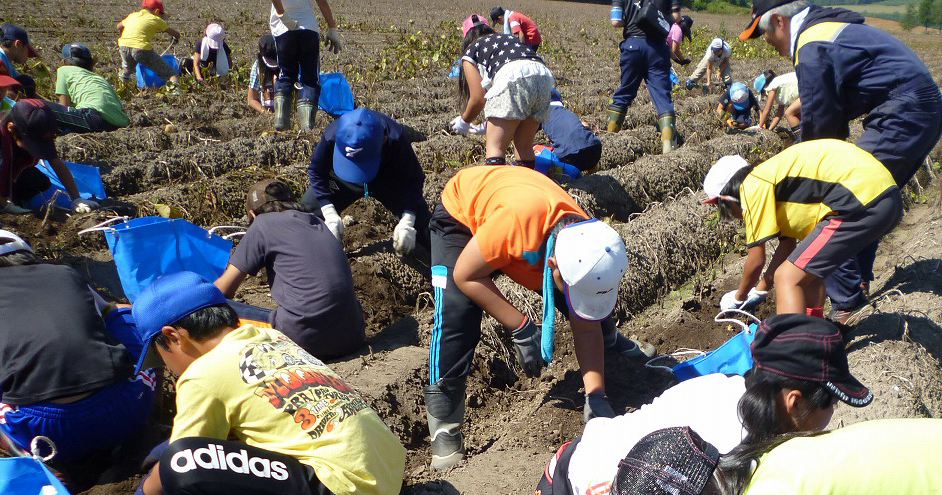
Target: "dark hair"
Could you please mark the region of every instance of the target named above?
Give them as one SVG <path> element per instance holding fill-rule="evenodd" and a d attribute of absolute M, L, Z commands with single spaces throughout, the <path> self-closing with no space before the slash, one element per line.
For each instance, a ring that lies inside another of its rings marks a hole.
<path fill-rule="evenodd" d="M 470 46 L 479 38 L 490 35 L 495 34 L 494 29 L 485 23 L 474 25 L 468 32 L 464 38 L 459 56 L 459 75 L 458 79 L 459 97 L 459 112 L 463 112 L 470 97 L 470 92 L 464 72 L 464 64 L 461 58 Z M 478 18 L 474 14 L 471 19 Z"/>
<path fill-rule="evenodd" d="M 263 94 L 266 87 L 266 82 L 272 81 L 275 76 L 279 74 L 280 70 L 276 68 L 269 67 L 265 62 L 263 58 L 262 47 L 263 43 L 267 43 L 267 38 L 272 38 L 272 43 L 274 43 L 274 39 L 269 33 L 261 37 L 259 41 L 259 49 L 257 53 L 257 69 L 259 81 L 259 88 Z"/>
<path fill-rule="evenodd" d="M 213 337 L 225 328 L 233 328 L 238 326 L 239 318 L 234 309 L 227 304 L 222 304 L 199 309 L 170 325 L 184 328 L 195 341 L 202 342 Z M 155 337 L 154 342 L 165 349 L 169 349 L 166 337 L 161 333 Z"/>
<path fill-rule="evenodd" d="M 4 40 L 0 41 L 0 47 L 7 48 L 7 49 L 12 48 L 13 48 L 16 40 Z"/>
<path fill-rule="evenodd" d="M 17 266 L 34 265 L 42 263 L 42 260 L 32 252 L 24 250 L 20 250 L 9 253 L 0 256 L 0 268 Z M 0 239 L 0 245 L 13 241 L 6 239 Z"/>
<path fill-rule="evenodd" d="M 740 201 L 740 190 L 743 180 L 749 175 L 756 165 L 749 165 L 737 171 L 730 179 L 725 186 L 720 192 L 721 197 L 717 199 L 716 204 L 720 213 L 720 217 L 724 219 L 731 219 L 733 216 L 729 204 L 722 197 L 730 197 Z"/>
<path fill-rule="evenodd" d="M 36 84 L 33 78 L 26 74 L 19 74 L 14 78 L 19 82 L 21 87 L 19 90 L 23 92 L 23 96 L 28 99 L 33 99 L 37 98 L 36 89 Z"/>
<path fill-rule="evenodd" d="M 787 440 L 796 436 L 807 436 L 813 433 L 803 432 L 795 432 L 784 420 L 784 412 L 779 407 L 777 397 L 783 389 L 792 389 L 800 391 L 808 406 L 800 413 L 799 420 L 805 420 L 813 411 L 830 407 L 836 398 L 817 382 L 787 377 L 754 367 L 745 377 L 746 390 L 739 402 L 738 408 L 741 422 L 747 433 L 741 444 L 722 457 L 718 466 L 720 484 L 724 494 L 739 494 L 745 489 L 753 470 L 753 461 L 757 462 L 760 456 Z"/>
<path fill-rule="evenodd" d="M 499 17 L 505 15 L 505 10 L 502 6 L 497 6 L 492 8 L 490 12 L 490 18 L 492 22 L 496 22 Z"/>
<path fill-rule="evenodd" d="M 297 201 L 274 201 L 270 201 L 252 211 L 257 216 L 267 213 L 287 211 L 292 211 L 309 212 L 309 209 Z"/>
<path fill-rule="evenodd" d="M 93 71 L 95 63 L 93 59 L 88 59 L 74 55 L 69 58 L 65 60 L 68 64 L 76 66 L 85 69 L 89 71 Z"/>
<path fill-rule="evenodd" d="M 766 91 L 769 85 L 777 76 L 776 71 L 769 69 L 762 74 L 765 76 L 765 81 L 762 91 Z"/>

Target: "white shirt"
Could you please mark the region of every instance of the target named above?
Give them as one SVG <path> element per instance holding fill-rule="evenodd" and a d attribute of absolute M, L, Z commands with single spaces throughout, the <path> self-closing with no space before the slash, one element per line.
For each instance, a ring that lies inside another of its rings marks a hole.
<path fill-rule="evenodd" d="M 739 376 L 728 377 L 722 374 L 711 374 L 682 382 L 664 392 L 651 403 L 634 412 L 611 418 L 595 418 L 588 422 L 569 463 L 569 481 L 574 495 L 608 495 L 620 462 L 639 440 L 651 432 L 667 427 L 690 426 L 705 440 L 716 446 L 720 453 L 726 453 L 739 444 L 746 433 L 738 418 L 738 403 L 745 390 L 744 378 Z"/>
<path fill-rule="evenodd" d="M 715 64 L 729 58 L 731 54 L 731 47 L 728 43 L 724 41 L 723 44 L 723 49 L 720 55 L 716 56 L 710 46 L 707 47 L 705 55 L 709 60 L 711 62 Z"/>
<path fill-rule="evenodd" d="M 318 22 L 312 5 L 310 0 L 282 0 L 285 15 L 297 21 L 298 25 L 297 29 L 305 29 L 319 32 Z M 277 37 L 289 31 L 277 15 L 273 4 L 270 10 L 270 28 L 273 36 Z"/>
<path fill-rule="evenodd" d="M 793 60 L 794 58 L 796 49 L 797 37 L 800 30 L 806 17 L 810 11 L 810 6 L 792 17 L 790 21 L 789 30 L 790 28 L 790 53 Z"/>
<path fill-rule="evenodd" d="M 778 103 L 784 106 L 790 105 L 794 100 L 798 99 L 799 95 L 797 75 L 794 71 L 789 73 L 777 76 L 768 84 L 766 90 L 770 92 L 776 90 L 776 99 Z"/>

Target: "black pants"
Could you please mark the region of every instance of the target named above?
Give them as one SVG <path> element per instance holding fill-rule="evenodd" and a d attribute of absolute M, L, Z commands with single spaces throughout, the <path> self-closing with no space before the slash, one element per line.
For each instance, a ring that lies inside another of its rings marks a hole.
<path fill-rule="evenodd" d="M 569 481 L 569 466 L 571 458 L 581 438 L 580 437 L 573 441 L 566 443 L 560 447 L 552 460 L 547 465 L 542 476 L 537 485 L 535 493 L 542 495 L 573 495 Z"/>
<path fill-rule="evenodd" d="M 319 53 L 320 37 L 317 31 L 306 29 L 295 29 L 280 35 L 275 38 L 278 62 L 280 72 L 275 85 L 275 94 L 293 95 L 294 89 L 294 84 L 300 80 L 302 87 L 300 94 L 300 100 L 312 101 L 316 105 L 320 94 L 319 73 Z"/>
<path fill-rule="evenodd" d="M 72 107 L 67 107 L 54 102 L 46 101 L 47 106 L 52 110 L 56 118 L 58 127 L 59 134 L 78 133 L 107 132 L 113 131 L 119 128 L 108 122 L 97 110 L 89 108 L 80 109 Z"/>
<path fill-rule="evenodd" d="M 263 495 L 333 495 L 318 479 L 311 467 L 302 464 L 293 457 L 238 442 L 199 437 L 180 438 L 170 444 L 160 457 L 159 474 L 164 493 L 168 495 L 233 495 L 243 493 Z"/>
<path fill-rule="evenodd" d="M 51 182 L 49 178 L 35 167 L 31 167 L 22 171 L 12 185 L 12 199 L 13 203 L 21 206 L 25 204 L 36 195 L 45 191 L 51 187 Z"/>

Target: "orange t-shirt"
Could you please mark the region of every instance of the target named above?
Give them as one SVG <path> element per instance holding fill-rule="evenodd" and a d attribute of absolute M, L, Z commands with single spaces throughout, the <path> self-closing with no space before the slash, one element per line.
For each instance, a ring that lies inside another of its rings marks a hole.
<path fill-rule="evenodd" d="M 587 215 L 566 192 L 550 179 L 542 174 L 523 167 L 501 165 L 497 166 L 477 166 L 461 170 L 447 183 L 442 194 L 442 203 L 448 213 L 472 232 L 488 265 L 503 272 L 517 282 L 531 290 L 540 290 L 542 286 L 543 257 L 540 252 L 549 232 L 566 215 L 573 214 L 589 219 Z"/>

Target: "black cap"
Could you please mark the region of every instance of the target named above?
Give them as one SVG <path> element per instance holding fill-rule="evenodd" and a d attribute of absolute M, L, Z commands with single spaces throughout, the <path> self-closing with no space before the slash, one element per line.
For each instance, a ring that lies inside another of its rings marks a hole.
<path fill-rule="evenodd" d="M 763 33 L 758 30 L 758 26 L 759 20 L 763 14 L 777 7 L 793 2 L 798 0 L 753 0 L 751 13 L 752 13 L 751 21 L 744 31 L 738 36 L 742 42 L 752 38 L 756 38 Z"/>
<path fill-rule="evenodd" d="M 504 15 L 504 8 L 500 6 L 495 6 L 497 7 L 492 8 L 490 12 L 490 17 L 492 22 L 496 22 L 498 18 Z"/>
<path fill-rule="evenodd" d="M 0 26 L 0 41 L 20 41 L 26 45 L 28 50 L 28 57 L 32 58 L 39 57 L 39 54 L 31 44 L 29 38 L 28 34 L 22 27 L 7 23 Z"/>
<path fill-rule="evenodd" d="M 273 69 L 278 67 L 277 56 L 277 50 L 274 37 L 270 34 L 265 34 L 259 40 L 259 53 L 264 64 Z"/>
<path fill-rule="evenodd" d="M 35 159 L 51 160 L 57 157 L 55 145 L 56 134 L 58 129 L 55 116 L 51 109 L 40 99 L 20 99 L 4 120 L 14 124 L 17 135 L 23 143 L 25 149 Z"/>
<path fill-rule="evenodd" d="M 680 22 L 678 23 L 681 28 L 683 36 L 687 38 L 689 42 L 692 41 L 692 31 L 693 19 L 687 15 L 683 15 Z"/>
<path fill-rule="evenodd" d="M 720 454 L 714 446 L 704 440 L 689 427 L 673 427 L 655 431 L 639 440 L 620 463 L 610 493 L 614 495 L 700 495 L 712 476 L 717 465 Z"/>
<path fill-rule="evenodd" d="M 873 394 L 850 373 L 842 334 L 837 327 L 825 319 L 801 314 L 784 314 L 774 316 L 760 323 L 756 336 L 751 348 L 755 367 L 780 375 L 819 383 L 833 395 L 843 402 L 855 407 L 867 406 L 873 399 Z"/>
<path fill-rule="evenodd" d="M 74 59 L 80 59 L 86 61 L 92 61 L 93 58 L 90 50 L 86 45 L 76 42 L 70 43 L 63 46 L 61 54 L 63 59 L 74 65 Z"/>

